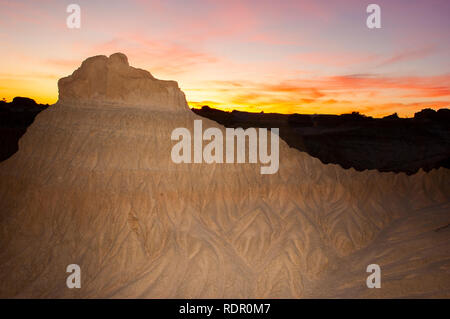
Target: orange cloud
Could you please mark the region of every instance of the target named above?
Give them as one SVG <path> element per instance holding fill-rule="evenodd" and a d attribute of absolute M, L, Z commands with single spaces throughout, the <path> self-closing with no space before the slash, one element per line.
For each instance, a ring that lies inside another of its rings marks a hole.
<path fill-rule="evenodd" d="M 447 75 L 412 77 L 414 76 L 396 77 L 387 77 L 364 75 L 335 76 L 323 79 L 317 83 L 321 88 L 325 88 L 337 90 L 356 90 L 367 89 L 371 90 L 380 89 L 393 89 L 409 91 L 409 96 L 420 97 L 444 97 L 450 95 L 450 74 L 445 74 Z M 404 97 L 406 95 L 400 95 Z"/>
<path fill-rule="evenodd" d="M 415 110 L 425 107 L 435 108 L 449 106 L 448 100 L 429 101 L 425 98 L 445 98 L 450 96 L 450 75 L 422 77 L 385 77 L 367 74 L 357 74 L 355 75 L 325 77 L 308 80 L 302 79 L 284 81 L 277 83 L 260 83 L 248 81 L 216 81 L 209 91 L 215 92 L 216 98 L 211 106 L 227 110 L 234 107 L 238 109 L 254 112 L 269 111 L 283 113 L 345 113 L 357 110 L 371 115 L 382 116 L 396 112 L 404 116 L 411 116 Z M 411 98 L 422 99 L 418 102 L 405 100 L 405 98 Z M 389 94 L 385 95 L 387 89 Z"/>

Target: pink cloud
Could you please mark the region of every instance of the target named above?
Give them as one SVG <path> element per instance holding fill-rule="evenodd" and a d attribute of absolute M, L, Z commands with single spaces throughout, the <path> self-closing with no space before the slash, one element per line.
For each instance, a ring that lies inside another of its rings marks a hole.
<path fill-rule="evenodd" d="M 168 74 L 175 74 L 187 72 L 198 65 L 203 65 L 217 62 L 218 58 L 210 54 L 168 41 L 157 40 L 148 38 L 137 34 L 122 34 L 121 36 L 109 41 L 94 46 L 92 50 L 93 54 L 100 52 L 104 54 L 110 54 L 116 52 L 124 52 L 132 59 L 134 64 L 149 63 L 150 71 L 162 72 Z"/>
<path fill-rule="evenodd" d="M 61 6 L 61 19 L 57 19 L 51 14 L 59 11 L 47 11 L 41 8 L 41 7 L 37 1 L 32 6 L 28 4 L 17 1 L 0 0 L 2 19 L 0 20 L 0 24 L 10 24 L 20 26 L 31 24 L 37 26 L 41 26 L 45 25 L 58 28 L 59 27 L 66 27 L 65 22 L 65 11 L 62 11 L 65 7 L 58 4 Z M 40 1 L 43 2 L 50 2 L 48 1 Z"/>

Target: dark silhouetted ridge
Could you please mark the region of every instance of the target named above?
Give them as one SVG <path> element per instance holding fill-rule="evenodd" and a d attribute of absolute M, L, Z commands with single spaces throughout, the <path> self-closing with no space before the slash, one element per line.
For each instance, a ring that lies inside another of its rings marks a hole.
<path fill-rule="evenodd" d="M 197 114 L 213 120 L 227 127 L 280 127 L 280 137 L 293 147 L 319 159 L 324 163 L 332 163 L 341 165 L 344 169 L 352 167 L 358 170 L 375 169 L 385 172 L 404 172 L 408 174 L 416 173 L 421 168 L 426 171 L 441 167 L 450 168 L 450 109 L 442 109 L 438 111 L 430 109 L 425 109 L 415 114 L 414 118 L 401 118 L 395 113 L 381 119 L 369 117 L 356 112 L 340 115 L 314 115 L 294 114 L 288 115 L 271 113 L 252 113 L 236 111 L 227 112 L 205 106 L 200 109 L 192 109 Z"/>
<path fill-rule="evenodd" d="M 2 137 L 0 140 L 0 161 L 6 160 L 18 151 L 18 141 L 26 131 L 27 127 L 32 124 L 37 114 L 48 107 L 48 105 L 37 104 L 35 101 L 29 98 L 21 97 L 15 97 L 12 102 L 8 103 L 4 101 L 0 101 L 0 133 Z"/>

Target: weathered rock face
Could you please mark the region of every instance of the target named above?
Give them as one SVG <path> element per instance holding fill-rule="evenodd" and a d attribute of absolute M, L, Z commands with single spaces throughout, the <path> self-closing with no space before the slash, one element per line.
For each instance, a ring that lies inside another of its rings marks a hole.
<path fill-rule="evenodd" d="M 129 66 L 127 57 L 121 53 L 115 53 L 108 57 L 101 55 L 92 57 L 85 60 L 80 67 L 70 76 L 60 79 L 58 83 L 59 91 L 59 99 L 58 103 L 74 106 L 82 106 L 91 107 L 98 104 L 121 107 L 135 107 L 175 112 L 189 109 L 184 94 L 179 88 L 177 82 L 173 81 L 165 81 L 156 79 L 147 71 Z"/>
<path fill-rule="evenodd" d="M 182 126 L 193 132 L 193 120 L 202 118 L 204 127 L 223 127 L 182 108 L 171 111 L 163 105 L 131 106 L 134 100 L 146 100 L 131 93 L 121 96 L 123 108 L 102 99 L 112 99 L 106 88 L 100 96 L 90 90 L 92 78 L 118 78 L 127 72 L 106 66 L 109 60 L 119 60 L 125 71 L 124 58 L 114 55 L 110 58 L 94 57 L 104 61 L 106 75 L 98 73 L 97 64 L 83 63 L 81 76 L 75 72 L 66 91 L 64 82 L 60 101 L 39 114 L 20 141 L 19 151 L 0 166 L 0 297 L 50 297 L 239 298 L 293 298 L 315 296 L 373 297 L 448 296 L 449 269 L 448 250 L 450 240 L 448 222 L 450 195 L 449 170 L 441 169 L 413 175 L 346 170 L 336 165 L 327 165 L 280 142 L 280 168 L 276 175 L 260 175 L 260 164 L 176 164 L 171 161 L 171 131 Z M 378 263 L 383 270 L 382 289 L 365 289 L 367 264 Z M 68 289 L 66 267 L 70 264 L 78 264 L 82 271 L 82 289 Z M 136 87 L 118 88 L 120 92 L 140 92 L 144 96 L 154 96 L 153 91 L 140 91 L 140 81 L 135 81 Z M 135 78 L 130 75 L 121 79 L 125 87 Z M 93 105 L 77 103 L 84 96 L 88 96 Z M 143 83 L 152 80 L 147 72 Z"/>

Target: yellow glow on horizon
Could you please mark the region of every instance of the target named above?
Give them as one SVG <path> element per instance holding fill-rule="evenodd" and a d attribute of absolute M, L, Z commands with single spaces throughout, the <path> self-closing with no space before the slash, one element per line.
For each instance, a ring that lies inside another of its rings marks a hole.
<path fill-rule="evenodd" d="M 436 104 L 421 105 L 414 107 L 406 108 L 400 103 L 387 103 L 387 101 L 379 100 L 371 101 L 370 105 L 357 101 L 353 101 L 345 103 L 336 103 L 328 101 L 317 100 L 311 103 L 292 101 L 274 101 L 272 104 L 270 100 L 260 103 L 256 103 L 259 101 L 251 101 L 247 102 L 241 99 L 234 101 L 232 97 L 228 97 L 227 94 L 221 96 L 221 92 L 217 92 L 213 89 L 209 90 L 205 88 L 198 92 L 190 92 L 190 90 L 186 90 L 189 108 L 200 108 L 205 105 L 217 109 L 230 112 L 234 110 L 246 112 L 256 113 L 303 114 L 343 114 L 357 111 L 368 116 L 381 117 L 397 112 L 400 117 L 411 117 L 419 110 L 428 107 L 436 109 L 449 106 L 436 103 Z M 38 103 L 43 104 L 53 104 L 57 102 L 58 98 L 57 79 L 49 77 L 47 78 L 38 78 L 19 80 L 12 78 L 0 78 L 0 99 L 5 98 L 8 102 L 17 96 L 32 98 Z M 205 100 L 199 99 L 203 95 L 210 99 Z M 198 98 L 198 101 L 190 101 L 193 97 Z"/>
<path fill-rule="evenodd" d="M 342 105 L 334 107 L 330 107 L 327 103 L 321 104 L 315 104 L 309 107 L 304 106 L 300 107 L 294 107 L 291 105 L 280 104 L 282 105 L 258 106 L 253 105 L 227 106 L 216 102 L 208 101 L 204 101 L 200 102 L 188 102 L 189 107 L 192 109 L 200 109 L 205 105 L 211 108 L 229 112 L 234 110 L 252 113 L 262 113 L 295 114 L 333 114 L 338 115 L 351 113 L 355 111 L 365 115 L 377 118 L 393 114 L 396 110 L 389 109 L 377 111 L 365 112 L 360 110 L 352 104 L 350 105 Z M 411 111 L 397 112 L 400 117 L 412 117 L 417 110 L 413 110 Z"/>
<path fill-rule="evenodd" d="M 0 79 L 0 99 L 4 98 L 8 101 L 12 101 L 13 98 L 18 96 L 31 98 L 40 104 L 53 104 L 57 102 L 58 96 L 58 90 L 55 84 L 55 80 L 51 79 L 44 79 L 34 80 L 36 79 L 19 81 L 15 79 Z"/>
<path fill-rule="evenodd" d="M 341 114 L 350 113 L 356 110 L 348 107 L 341 107 L 338 112 L 336 109 L 331 109 L 323 107 L 317 107 L 311 108 L 303 107 L 295 111 L 292 106 L 280 105 L 275 105 L 268 107 L 260 107 L 252 105 L 232 106 L 225 106 L 215 103 L 210 104 L 198 102 L 187 102 L 191 109 L 200 109 L 205 105 L 211 107 L 209 108 L 217 109 L 228 112 L 235 110 L 244 112 L 255 113 L 259 113 L 263 112 L 266 113 L 289 114 L 337 114 L 337 115 Z M 385 114 L 378 115 L 378 112 L 376 117 L 392 114 L 392 112 L 385 112 Z"/>

